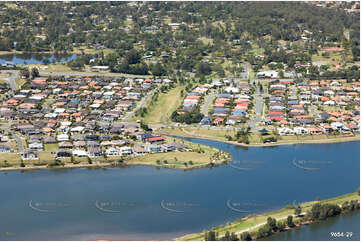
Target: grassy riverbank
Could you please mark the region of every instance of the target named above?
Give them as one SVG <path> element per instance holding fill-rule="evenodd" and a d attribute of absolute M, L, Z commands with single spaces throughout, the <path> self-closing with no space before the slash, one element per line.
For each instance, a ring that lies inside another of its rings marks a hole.
<path fill-rule="evenodd" d="M 278 221 L 285 221 L 288 216 L 293 216 L 293 222 L 296 224 L 301 223 L 302 217 L 298 217 L 294 216 L 294 208 L 291 206 L 286 206 L 285 208 L 267 213 L 263 214 L 255 215 L 251 215 L 240 219 L 232 223 L 227 223 L 227 225 L 222 225 L 217 227 L 211 230 L 217 233 L 219 238 L 223 236 L 227 231 L 231 233 L 234 232 L 238 235 L 244 232 L 249 232 L 252 236 L 256 233 L 259 228 L 267 223 L 267 218 L 270 217 L 274 218 Z M 324 204 L 332 204 L 341 206 L 344 202 L 349 201 L 355 200 L 360 201 L 360 196 L 357 191 L 352 193 L 350 193 L 336 197 L 320 201 L 313 201 L 300 204 L 301 210 L 302 208 L 302 213 L 306 213 L 311 210 L 312 206 L 317 203 Z M 175 239 L 175 240 L 194 241 L 204 240 L 204 232 L 200 233 L 192 234 Z"/>
<path fill-rule="evenodd" d="M 205 145 L 197 144 L 180 139 L 167 137 L 166 139 L 168 143 L 177 142 L 186 146 L 188 150 L 173 152 L 147 154 L 142 156 L 133 157 L 127 156 L 103 156 L 95 158 L 78 157 L 55 159 L 54 152 L 58 149 L 57 145 L 45 145 L 45 151 L 39 151 L 39 159 L 33 160 L 21 161 L 21 156 L 17 153 L 3 153 L 0 158 L 0 171 L 15 170 L 41 169 L 56 168 L 67 168 L 90 167 L 102 167 L 120 165 L 145 165 L 177 169 L 193 169 L 225 163 L 231 160 L 231 155 L 218 149 Z M 58 163 L 54 163 L 57 159 Z"/>
<path fill-rule="evenodd" d="M 184 144 L 188 147 L 189 151 L 177 152 L 158 153 L 135 157 L 125 160 L 126 164 L 131 165 L 147 165 L 163 167 L 181 169 L 192 169 L 204 167 L 210 165 L 222 164 L 231 160 L 231 155 L 225 152 L 215 148 L 208 146 L 194 143 L 171 137 L 166 137 L 168 143 L 175 142 Z"/>
<path fill-rule="evenodd" d="M 236 145 L 247 146 L 272 146 L 279 145 L 302 144 L 332 143 L 354 141 L 360 140 L 360 134 L 330 135 L 309 135 L 279 136 L 277 142 L 267 143 L 262 143 L 262 136 L 258 134 L 254 133 L 249 134 L 248 138 L 249 140 L 249 144 L 241 143 L 234 141 L 228 141 L 227 136 L 235 137 L 236 131 L 231 129 L 227 130 L 200 128 L 165 128 L 160 131 L 161 133 L 171 135 L 194 138 L 201 138 L 219 141 L 228 143 Z"/>

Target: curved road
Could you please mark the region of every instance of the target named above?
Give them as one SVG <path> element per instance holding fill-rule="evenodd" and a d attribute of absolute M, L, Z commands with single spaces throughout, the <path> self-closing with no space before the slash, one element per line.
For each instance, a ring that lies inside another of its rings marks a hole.
<path fill-rule="evenodd" d="M 11 71 L 6 71 L 6 73 L 10 73 L 10 76 L 8 78 L 4 78 L 5 80 L 9 85 L 12 90 L 15 91 L 17 90 L 17 85 L 15 79 L 19 77 L 19 73 L 17 72 L 12 71 L 10 72 Z"/>

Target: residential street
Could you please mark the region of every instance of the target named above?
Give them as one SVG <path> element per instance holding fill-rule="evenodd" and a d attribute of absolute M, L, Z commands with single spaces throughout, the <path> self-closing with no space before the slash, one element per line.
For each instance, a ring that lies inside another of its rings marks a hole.
<path fill-rule="evenodd" d="M 207 114 L 207 109 L 208 111 L 209 106 L 214 98 L 216 94 L 216 91 L 212 91 L 214 92 L 210 94 L 205 102 L 205 104 L 202 111 L 202 114 L 205 115 Z"/>
<path fill-rule="evenodd" d="M 17 72 L 11 71 L 13 72 L 9 72 L 10 73 L 12 74 L 7 78 L 4 78 L 4 79 L 9 85 L 12 90 L 15 91 L 17 90 L 17 87 L 15 79 L 19 77 L 19 76 L 18 72 Z M 2 72 L 6 72 L 6 73 L 9 71 L 4 71 Z"/>
<path fill-rule="evenodd" d="M 257 131 L 257 124 L 262 120 L 262 116 L 264 100 L 264 96 L 263 92 L 261 95 L 259 87 L 257 85 L 255 96 L 255 101 L 256 99 L 255 106 L 255 114 L 252 120 L 250 120 L 249 125 L 249 126 L 251 129 L 251 131 Z"/>
<path fill-rule="evenodd" d="M 148 93 L 147 94 L 141 103 L 134 109 L 126 115 L 123 119 L 124 122 L 126 122 L 133 117 L 133 116 L 139 109 L 143 108 L 151 97 L 159 88 L 158 86 L 157 88 Z"/>
<path fill-rule="evenodd" d="M 24 151 L 24 148 L 22 139 L 14 132 L 9 129 L 9 124 L 2 124 L 1 129 L 5 131 L 5 132 L 9 132 L 16 140 L 18 148 L 18 152 L 21 153 Z"/>

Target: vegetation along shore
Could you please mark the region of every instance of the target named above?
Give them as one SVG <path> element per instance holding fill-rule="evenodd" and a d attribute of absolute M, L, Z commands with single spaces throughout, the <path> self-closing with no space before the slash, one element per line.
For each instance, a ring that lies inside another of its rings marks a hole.
<path fill-rule="evenodd" d="M 220 240 L 256 240 L 270 236 L 273 234 L 283 232 L 287 230 L 327 219 L 328 218 L 352 211 L 360 209 L 360 188 L 356 192 L 350 193 L 336 197 L 324 200 L 319 200 L 303 203 L 296 206 L 294 205 L 288 205 L 279 210 L 257 215 L 250 215 L 225 225 L 218 226 L 208 231 L 200 233 L 187 235 L 174 239 L 188 241 L 205 240 L 211 241 Z"/>

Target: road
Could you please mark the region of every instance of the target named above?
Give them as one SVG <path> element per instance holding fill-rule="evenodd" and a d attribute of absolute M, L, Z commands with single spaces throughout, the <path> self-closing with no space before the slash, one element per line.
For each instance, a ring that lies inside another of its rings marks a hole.
<path fill-rule="evenodd" d="M 21 153 L 24 151 L 23 141 L 22 140 L 14 131 L 10 130 L 9 124 L 3 124 L 1 127 L 3 130 L 11 134 L 16 140 L 18 148 L 18 152 Z"/>
<path fill-rule="evenodd" d="M 9 85 L 11 89 L 15 92 L 17 89 L 17 85 L 15 79 L 19 77 L 19 76 L 18 72 L 7 72 L 11 74 L 10 75 L 8 78 L 4 78 L 4 79 Z"/>
<path fill-rule="evenodd" d="M 248 64 L 246 63 L 241 63 L 243 66 L 243 73 L 241 74 L 243 79 L 248 79 L 249 77 L 249 73 Z"/>
<path fill-rule="evenodd" d="M 214 98 L 216 94 L 216 91 L 215 91 L 209 95 L 206 101 L 202 111 L 202 114 L 205 115 L 207 114 L 208 108 L 211 103 L 211 102 Z"/>
<path fill-rule="evenodd" d="M 262 119 L 263 108 L 264 98 L 265 93 L 260 93 L 260 90 L 258 86 L 257 85 L 255 96 L 255 114 L 252 120 L 250 120 L 249 125 L 249 126 L 251 129 L 251 131 L 257 131 L 257 125 Z"/>
<path fill-rule="evenodd" d="M 143 108 L 148 101 L 151 96 L 157 91 L 158 91 L 159 87 L 156 87 L 158 88 L 152 90 L 151 92 L 147 93 L 147 94 L 141 103 L 134 109 L 126 115 L 123 119 L 124 122 L 127 122 L 139 109 Z"/>
<path fill-rule="evenodd" d="M 51 75 L 58 76 L 82 76 L 86 77 L 91 76 L 98 76 L 117 77 L 122 77 L 139 78 L 152 78 L 151 76 L 137 75 L 130 75 L 118 73 L 91 73 L 87 72 L 83 73 L 63 72 L 46 72 L 40 71 L 40 75 L 51 76 Z"/>

